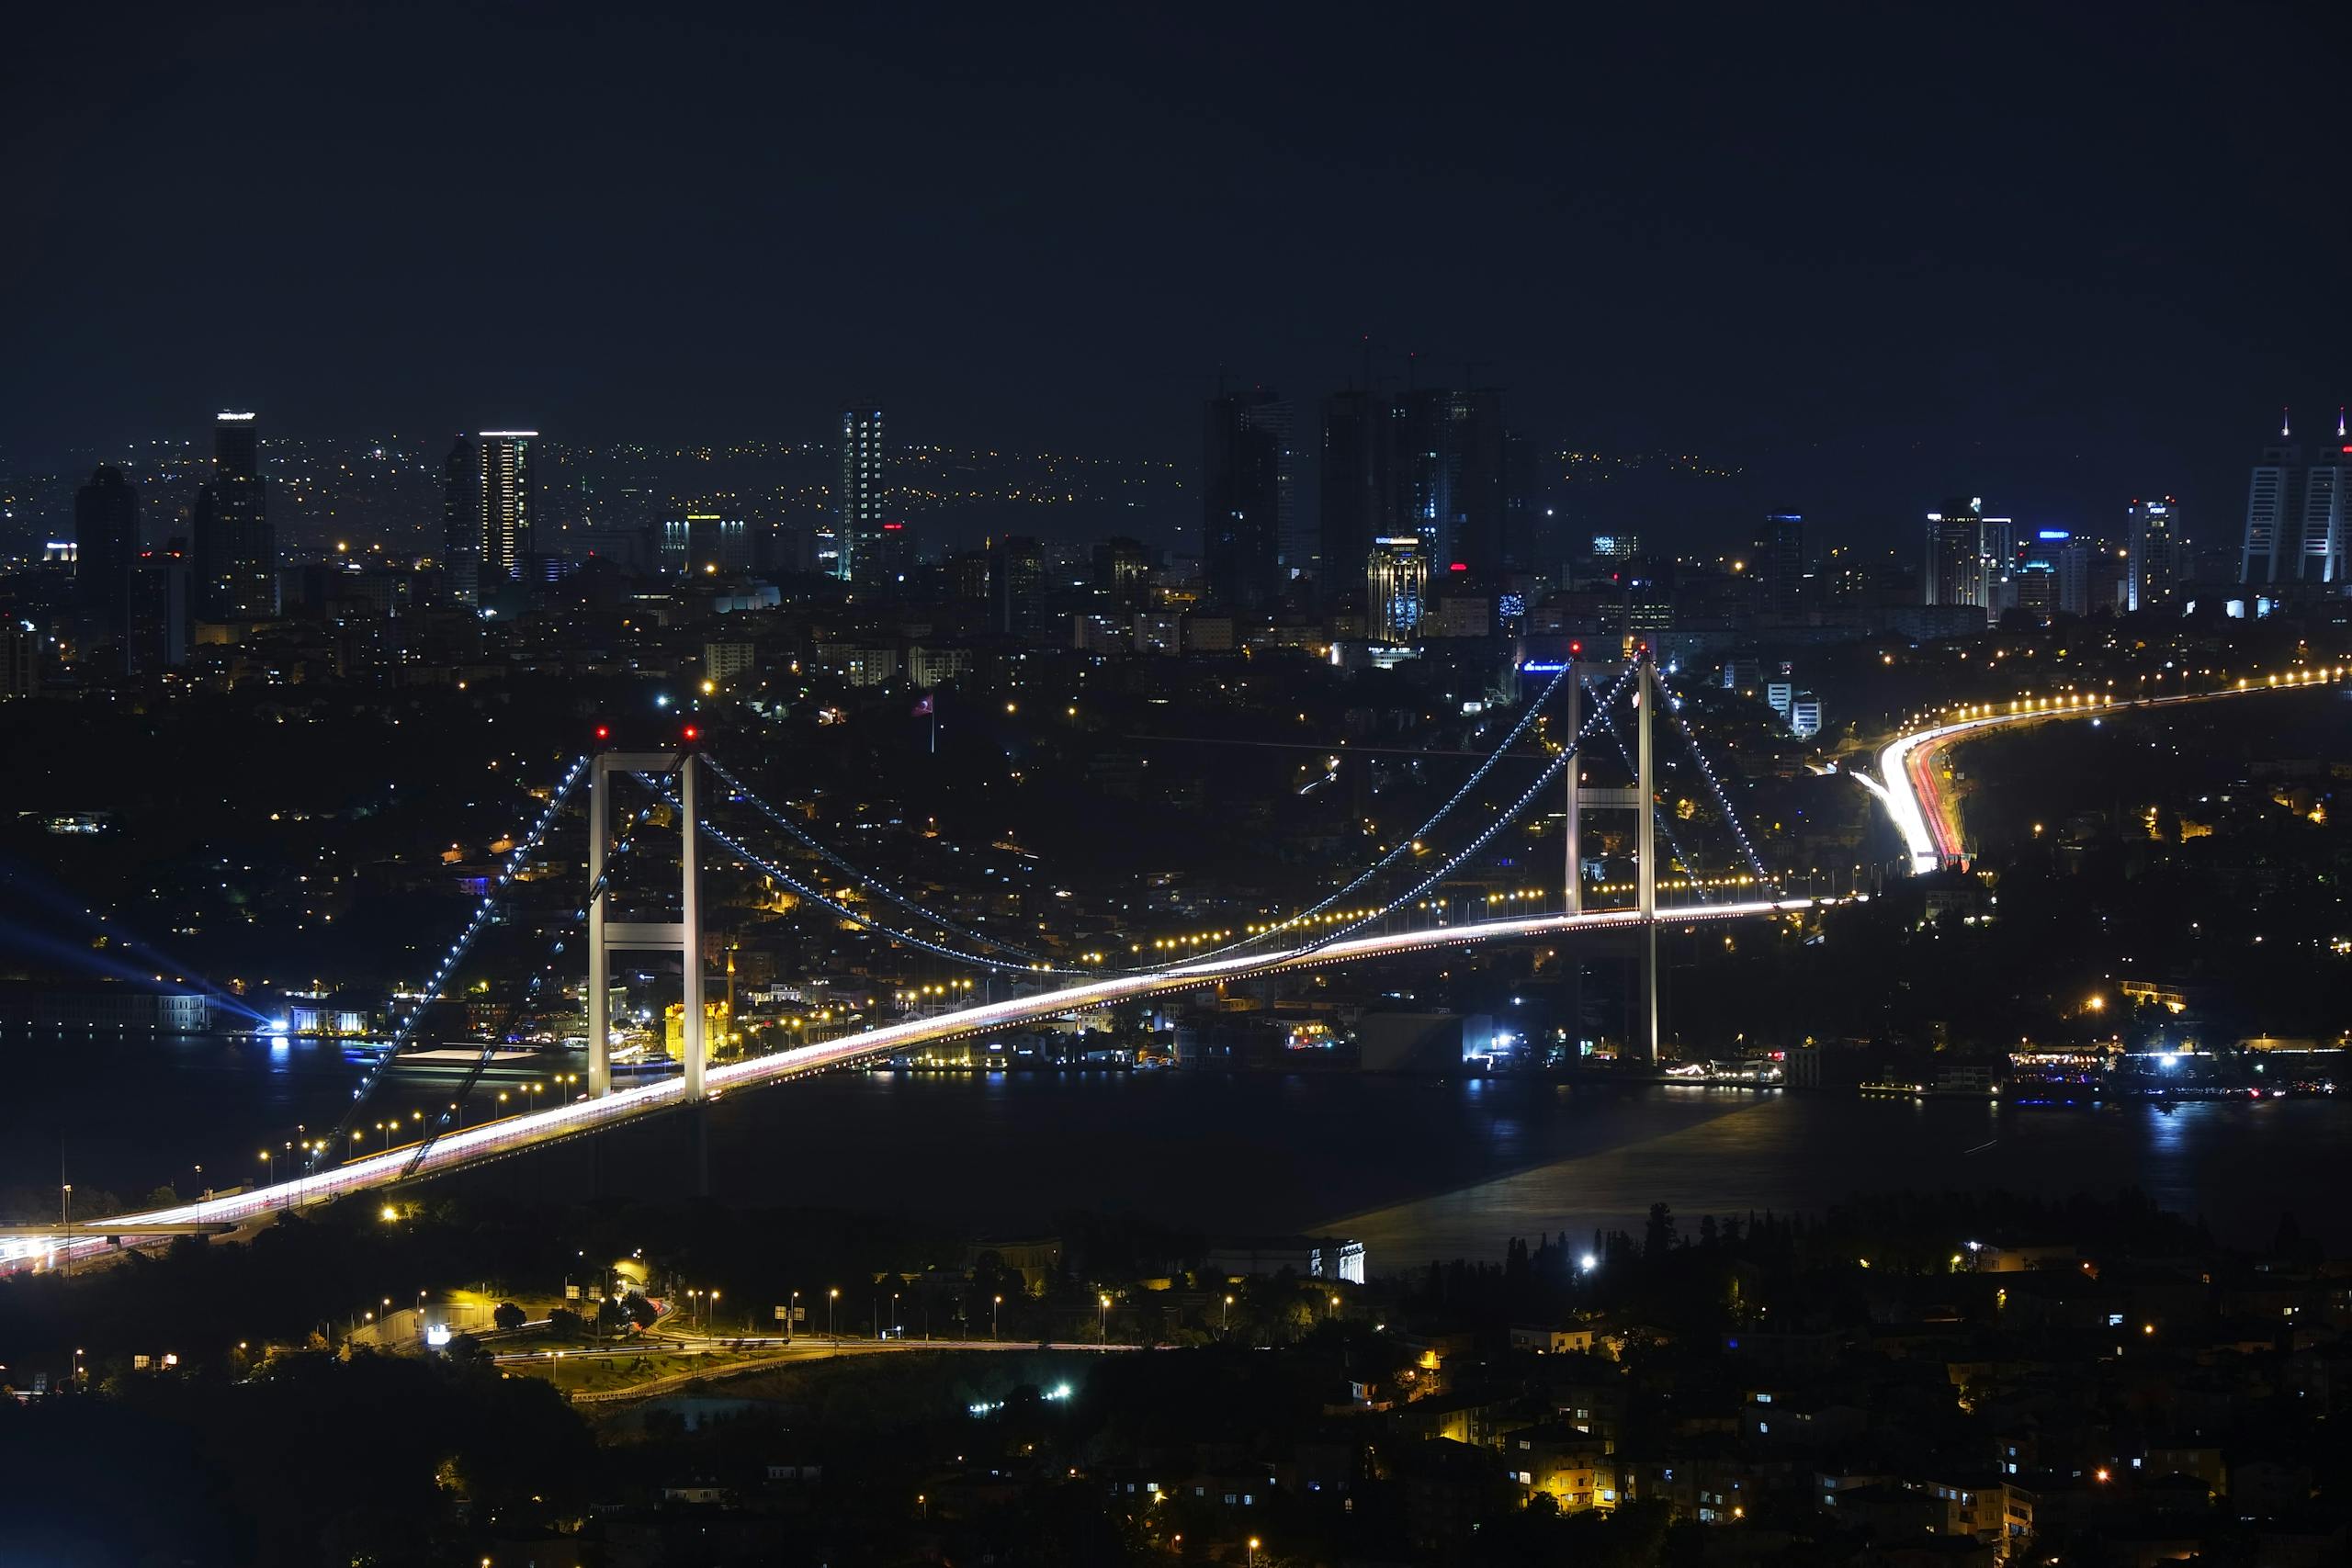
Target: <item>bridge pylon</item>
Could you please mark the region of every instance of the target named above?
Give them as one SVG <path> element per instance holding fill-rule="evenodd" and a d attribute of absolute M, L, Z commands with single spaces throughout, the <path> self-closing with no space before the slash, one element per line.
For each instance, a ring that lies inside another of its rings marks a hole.
<path fill-rule="evenodd" d="M 1654 715 L 1660 696 L 1653 656 L 1645 646 L 1634 649 L 1636 728 L 1635 778 L 1632 788 L 1587 787 L 1580 783 L 1580 763 L 1570 759 L 1564 807 L 1565 908 L 1571 915 L 1584 913 L 1580 848 L 1580 817 L 1586 809 L 1632 810 L 1636 818 L 1636 909 L 1642 918 L 1639 942 L 1643 1018 L 1642 1031 L 1646 1060 L 1654 1065 L 1659 1058 L 1661 1023 L 1657 983 L 1656 797 Z M 1566 732 L 1572 743 L 1581 728 L 1581 671 L 1572 671 L 1567 684 Z"/>
<path fill-rule="evenodd" d="M 679 953 L 683 979 L 682 1051 L 685 1097 L 689 1102 L 703 1100 L 707 1058 L 701 910 L 698 894 L 698 762 L 695 754 L 616 752 L 596 754 L 590 777 L 588 877 L 592 895 L 587 907 L 589 1091 L 593 1098 L 610 1093 L 610 953 L 616 950 Z M 608 888 L 605 885 L 609 843 L 612 778 L 615 773 L 670 774 L 674 771 L 679 780 L 682 885 L 678 921 L 622 921 L 607 919 Z"/>

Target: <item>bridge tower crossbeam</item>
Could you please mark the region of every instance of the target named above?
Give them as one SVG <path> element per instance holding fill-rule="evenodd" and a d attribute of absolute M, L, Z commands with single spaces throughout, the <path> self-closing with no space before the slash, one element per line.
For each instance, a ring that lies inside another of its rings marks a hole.
<path fill-rule="evenodd" d="M 698 765 L 695 754 L 615 752 L 597 753 L 591 771 L 588 872 L 591 897 L 587 908 L 589 1091 L 593 1098 L 610 1093 L 610 954 L 615 951 L 678 952 L 683 977 L 682 1049 L 685 1100 L 702 1100 L 707 1058 L 705 1023 L 702 925 L 698 886 L 699 838 Z M 606 874 L 613 776 L 617 773 L 667 774 L 674 771 L 679 780 L 682 886 L 678 921 L 623 921 L 608 919 Z"/>
<path fill-rule="evenodd" d="M 1659 699 L 1654 662 L 1647 648 L 1636 650 L 1636 715 L 1635 778 L 1632 788 L 1592 787 L 1580 783 L 1581 767 L 1572 760 L 1568 769 L 1564 807 L 1566 912 L 1571 915 L 1585 913 L 1580 857 L 1580 819 L 1584 810 L 1627 809 L 1636 816 L 1636 909 L 1641 916 L 1640 946 L 1644 1019 L 1644 1043 L 1647 1060 L 1654 1065 L 1659 1058 L 1661 1020 L 1657 987 L 1656 784 L 1653 717 Z M 1581 726 L 1581 673 L 1572 673 L 1567 684 L 1566 733 L 1576 737 Z"/>

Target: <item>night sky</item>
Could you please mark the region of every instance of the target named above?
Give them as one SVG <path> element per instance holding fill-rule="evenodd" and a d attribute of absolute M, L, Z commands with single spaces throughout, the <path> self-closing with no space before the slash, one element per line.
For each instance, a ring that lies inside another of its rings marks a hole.
<path fill-rule="evenodd" d="M 0 250 L 0 447 L 22 456 L 200 428 L 215 406 L 253 404 L 281 430 L 326 434 L 526 423 L 580 440 L 816 438 L 845 398 L 882 401 L 900 439 L 1197 460 L 1198 402 L 1223 371 L 1311 400 L 1359 371 L 1368 339 L 1378 375 L 1502 384 L 1514 421 L 1548 446 L 1689 452 L 1746 471 L 1740 505 L 1795 504 L 1853 534 L 1894 527 L 1959 490 L 2034 522 L 2110 525 L 2129 495 L 2172 489 L 2200 508 L 2198 535 L 2235 535 L 2246 464 L 2285 402 L 2313 434 L 2352 394 L 2352 198 L 2345 181 L 2343 7 L 1576 8 L 1097 6 L 1025 21 L 1005 7 L 782 6 L 736 22 L 655 20 L 653 6 L 62 6 L 15 18 L 0 76 L 6 243 Z"/>

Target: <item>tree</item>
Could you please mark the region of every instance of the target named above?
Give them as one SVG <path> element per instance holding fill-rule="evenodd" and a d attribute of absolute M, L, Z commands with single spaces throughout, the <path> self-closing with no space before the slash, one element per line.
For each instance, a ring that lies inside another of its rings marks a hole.
<path fill-rule="evenodd" d="M 509 1301 L 499 1304 L 493 1311 L 492 1320 L 496 1327 L 503 1331 L 511 1332 L 520 1328 L 527 1320 L 527 1314 L 518 1305 Z"/>

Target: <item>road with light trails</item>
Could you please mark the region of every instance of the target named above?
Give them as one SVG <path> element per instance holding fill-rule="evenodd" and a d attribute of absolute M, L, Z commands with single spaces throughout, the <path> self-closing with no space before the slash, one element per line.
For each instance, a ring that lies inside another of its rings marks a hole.
<path fill-rule="evenodd" d="M 2352 673 L 2352 666 L 2305 666 L 2258 680 L 2248 677 L 2217 690 L 2126 699 L 2091 694 L 2011 702 L 2003 710 L 1901 734 L 1879 751 L 1879 778 L 1853 775 L 1883 801 L 1904 840 L 1914 874 L 1933 872 L 1962 856 L 1963 844 L 1953 804 L 1938 788 L 1939 757 L 1951 745 L 1991 730 L 2062 720 L 2102 716 L 2190 703 L 2338 684 Z"/>
<path fill-rule="evenodd" d="M 843 1358 L 924 1352 L 1038 1352 L 1106 1354 L 1139 1352 L 1148 1348 L 1139 1344 L 1083 1341 L 1052 1342 L 994 1340 L 831 1340 L 803 1337 L 791 1342 L 771 1339 L 741 1342 L 754 1352 L 741 1359 L 707 1367 L 689 1368 L 618 1387 L 561 1389 L 574 1404 L 618 1403 L 659 1396 L 701 1382 Z M 596 1351 L 517 1352 L 497 1355 L 493 1360 L 514 1375 L 534 1376 L 531 1368 L 553 1370 L 565 1364 L 659 1353 L 674 1356 L 712 1356 L 733 1351 L 734 1343 L 696 1349 L 620 1348 Z"/>
<path fill-rule="evenodd" d="M 1550 938 L 1640 926 L 1640 915 L 1631 908 L 1512 918 L 1357 938 L 1253 955 L 1243 955 L 1101 979 L 908 1021 L 834 1040 L 708 1067 L 706 1090 L 709 1098 L 858 1064 L 913 1046 L 952 1041 L 1070 1012 L 1258 976 L 1490 942 Z M 426 1153 L 417 1176 L 443 1174 L 610 1128 L 684 1104 L 683 1078 L 670 1077 L 440 1135 Z M 72 1242 L 70 1252 L 76 1261 L 141 1237 L 141 1224 L 234 1223 L 392 1185 L 403 1179 L 413 1147 L 390 1150 L 300 1178 L 232 1195 L 97 1221 L 76 1220 L 74 1228 L 108 1226 L 98 1238 Z M 1658 918 L 1673 925 L 1796 914 L 1845 902 L 1838 897 L 1793 897 L 1676 907 Z M 68 1253 L 50 1236 L 0 1241 L 0 1273 L 62 1261 Z"/>

